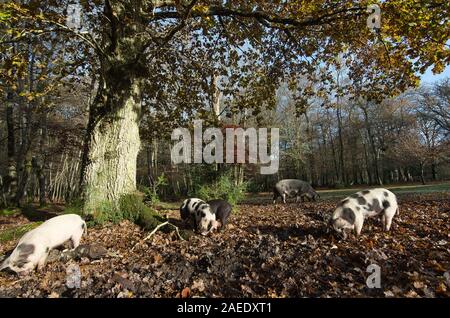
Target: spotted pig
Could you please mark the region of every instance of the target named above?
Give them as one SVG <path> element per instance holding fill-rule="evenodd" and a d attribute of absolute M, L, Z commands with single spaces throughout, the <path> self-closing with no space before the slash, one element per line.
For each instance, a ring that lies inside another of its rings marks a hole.
<path fill-rule="evenodd" d="M 357 236 L 360 235 L 365 218 L 369 217 L 380 216 L 385 231 L 389 231 L 391 226 L 394 215 L 399 213 L 399 211 L 396 196 L 389 190 L 382 188 L 378 188 L 376 189 L 366 190 L 358 192 L 346 198 L 339 203 L 330 220 L 330 227 L 345 239 L 347 235 L 345 231 L 347 229 L 354 230 Z"/>

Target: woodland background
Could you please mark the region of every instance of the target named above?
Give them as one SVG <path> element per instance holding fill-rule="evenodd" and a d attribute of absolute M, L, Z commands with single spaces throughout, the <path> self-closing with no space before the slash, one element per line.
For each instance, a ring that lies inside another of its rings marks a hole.
<path fill-rule="evenodd" d="M 82 240 L 83 247 L 75 252 L 52 249 L 46 268 L 20 279 L 10 273 L 0 272 L 0 297 L 450 297 L 449 221 L 450 137 L 450 78 L 422 84 L 422 74 L 447 72 L 450 61 L 449 0 L 330 1 L 326 0 L 271 1 L 255 0 L 21 0 L 0 2 L 0 262 L 14 249 L 20 237 L 49 218 L 65 213 L 79 213 L 88 220 L 89 230 Z M 193 119 L 204 119 L 203 127 L 280 127 L 280 169 L 276 175 L 260 175 L 257 164 L 172 164 L 170 160 L 171 131 L 179 127 L 192 128 Z M 339 241 L 326 225 L 338 202 L 355 191 L 381 185 L 393 191 L 399 200 L 400 214 L 395 216 L 391 232 L 383 232 L 376 217 L 365 221 L 362 236 Z M 228 199 L 234 206 L 226 230 L 206 236 L 197 235 L 179 219 L 179 205 L 187 196 Z M 297 178 L 309 181 L 322 196 L 318 202 L 274 204 L 269 193 L 277 179 Z M 377 263 L 382 269 L 382 288 L 368 289 L 366 267 Z M 369 28 L 367 6 L 376 3 L 381 8 L 381 27 Z M 79 4 L 81 23 L 74 26 L 69 4 Z M 79 270 L 78 287 L 69 269 Z"/>

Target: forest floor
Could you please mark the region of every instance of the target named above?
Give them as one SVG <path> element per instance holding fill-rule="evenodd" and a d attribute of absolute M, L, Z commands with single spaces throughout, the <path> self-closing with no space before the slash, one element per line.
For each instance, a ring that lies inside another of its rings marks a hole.
<path fill-rule="evenodd" d="M 351 235 L 345 242 L 328 233 L 324 219 L 331 213 L 340 197 L 324 196 L 319 202 L 293 203 L 272 205 L 270 195 L 251 198 L 237 206 L 225 231 L 206 237 L 194 235 L 185 241 L 178 240 L 175 233 L 158 232 L 146 241 L 141 240 L 148 234 L 127 220 L 119 224 L 90 228 L 81 244 L 99 244 L 108 250 L 101 259 L 93 260 L 86 257 L 75 260 L 50 262 L 44 269 L 22 277 L 6 272 L 0 272 L 0 297 L 450 297 L 450 187 L 443 187 L 434 192 L 405 191 L 399 194 L 400 215 L 394 217 L 392 232 L 382 232 L 379 219 L 369 219 L 364 225 L 362 234 L 358 239 Z M 14 248 L 23 231 L 16 229 L 29 226 L 31 217 L 12 212 L 0 217 L 0 259 Z M 381 272 L 381 288 L 368 288 L 365 281 L 371 274 L 365 270 L 372 264 L 380 265 Z M 81 269 L 81 288 L 68 288 L 66 270 L 74 265 Z M 166 204 L 161 210 L 173 224 L 181 226 L 177 204 Z M 60 208 L 56 207 L 54 211 L 41 211 L 60 213 Z"/>

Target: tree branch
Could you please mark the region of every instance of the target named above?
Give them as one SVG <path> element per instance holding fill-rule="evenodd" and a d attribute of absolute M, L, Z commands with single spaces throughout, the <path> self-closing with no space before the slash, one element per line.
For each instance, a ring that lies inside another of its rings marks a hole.
<path fill-rule="evenodd" d="M 327 22 L 327 20 L 340 14 L 345 14 L 352 13 L 361 14 L 366 12 L 364 7 L 354 7 L 341 9 L 318 17 L 308 17 L 302 20 L 298 20 L 294 18 L 283 17 L 276 15 L 272 15 L 263 11 L 241 11 L 219 6 L 210 6 L 207 10 L 199 11 L 194 10 L 191 14 L 192 17 L 204 17 L 219 16 L 226 17 L 224 16 L 234 17 L 253 18 L 261 22 L 265 21 L 264 25 L 274 27 L 274 24 L 288 25 L 296 27 L 301 27 L 317 25 Z M 156 12 L 154 15 L 154 20 L 171 19 L 169 18 L 176 19 L 182 18 L 179 12 L 173 11 L 168 12 Z"/>

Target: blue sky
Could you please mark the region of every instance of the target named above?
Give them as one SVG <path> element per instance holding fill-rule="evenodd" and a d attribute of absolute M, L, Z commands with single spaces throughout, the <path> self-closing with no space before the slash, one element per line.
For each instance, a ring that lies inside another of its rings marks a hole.
<path fill-rule="evenodd" d="M 421 77 L 421 84 L 429 83 L 433 83 L 437 81 L 441 80 L 447 77 L 450 77 L 450 65 L 447 65 L 447 66 L 442 73 L 434 75 L 433 74 L 431 70 L 432 68 L 430 67 Z"/>

